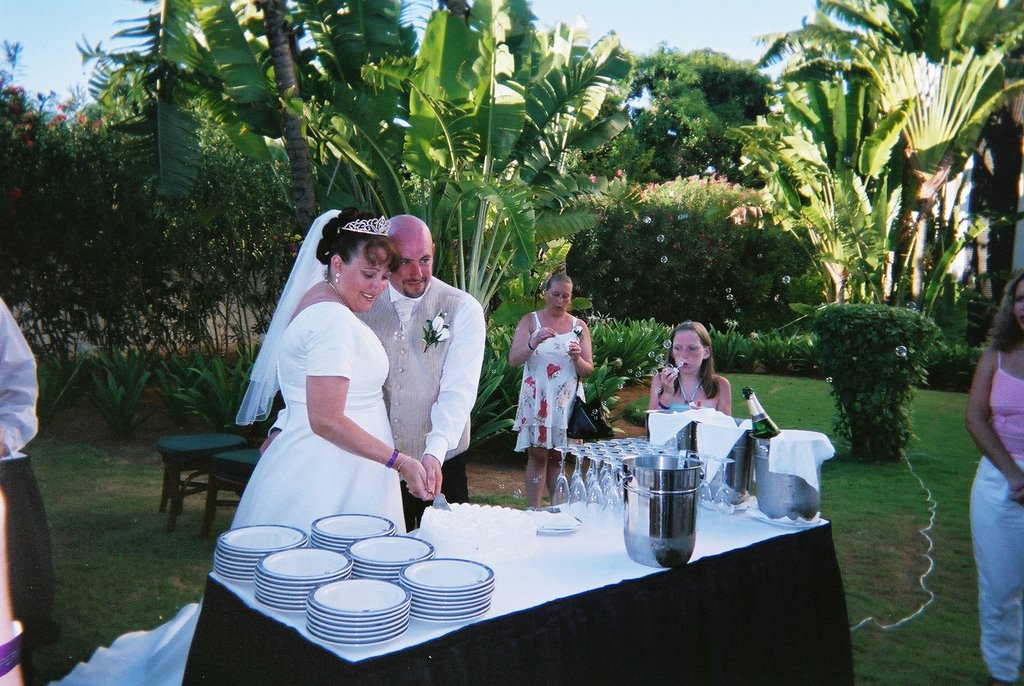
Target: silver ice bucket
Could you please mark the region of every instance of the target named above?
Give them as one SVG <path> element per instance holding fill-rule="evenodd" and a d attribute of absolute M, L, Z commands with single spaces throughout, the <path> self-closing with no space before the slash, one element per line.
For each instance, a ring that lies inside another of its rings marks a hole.
<path fill-rule="evenodd" d="M 673 567 L 685 565 L 691 557 L 695 544 L 697 489 L 700 481 L 701 463 L 689 453 L 673 454 L 644 454 L 623 459 L 623 468 L 626 476 L 624 534 L 625 547 L 630 558 L 638 563 L 655 567 Z"/>
<path fill-rule="evenodd" d="M 751 459 L 753 463 L 758 507 L 762 513 L 772 518 L 786 517 L 794 520 L 798 518 L 812 519 L 820 512 L 820 492 L 798 476 L 769 472 L 769 439 L 758 439 L 748 434 L 747 443 Z"/>

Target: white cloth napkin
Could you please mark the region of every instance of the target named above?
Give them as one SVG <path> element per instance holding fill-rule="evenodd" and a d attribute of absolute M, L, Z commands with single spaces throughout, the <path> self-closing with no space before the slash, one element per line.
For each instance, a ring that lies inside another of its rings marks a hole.
<path fill-rule="evenodd" d="M 676 446 L 674 441 L 679 431 L 692 422 L 706 423 L 717 426 L 736 428 L 736 421 L 730 416 L 711 408 L 701 408 L 674 412 L 653 411 L 648 414 L 648 429 L 650 436 L 649 441 L 652 446 L 663 446 L 671 442 L 672 447 Z"/>
<path fill-rule="evenodd" d="M 670 442 L 674 448 L 677 434 L 695 419 L 696 414 L 700 410 L 686 410 L 677 412 L 661 411 L 648 413 L 648 420 L 649 442 L 652 446 L 663 446 Z"/>
<path fill-rule="evenodd" d="M 705 463 L 705 479 L 710 482 L 724 463 L 718 460 L 728 457 L 736 442 L 744 437 L 747 429 L 736 425 L 732 418 L 728 417 L 729 425 L 711 423 L 699 420 L 696 427 L 698 452 Z"/>
<path fill-rule="evenodd" d="M 779 435 L 770 439 L 768 465 L 770 472 L 799 476 L 820 493 L 819 474 L 820 464 L 834 456 L 835 450 L 828 437 L 821 433 L 803 430 L 782 430 Z"/>

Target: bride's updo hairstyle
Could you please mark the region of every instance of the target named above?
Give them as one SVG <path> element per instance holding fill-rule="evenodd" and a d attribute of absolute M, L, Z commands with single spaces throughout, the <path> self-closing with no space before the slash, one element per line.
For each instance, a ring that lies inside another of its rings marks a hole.
<path fill-rule="evenodd" d="M 356 255 L 360 254 L 373 266 L 382 266 L 389 271 L 394 271 L 399 267 L 400 255 L 388 237 L 388 219 L 371 213 L 350 207 L 342 210 L 324 226 L 321 238 L 317 246 L 316 255 L 318 262 L 328 265 L 333 255 L 338 255 L 345 264 L 350 264 Z"/>

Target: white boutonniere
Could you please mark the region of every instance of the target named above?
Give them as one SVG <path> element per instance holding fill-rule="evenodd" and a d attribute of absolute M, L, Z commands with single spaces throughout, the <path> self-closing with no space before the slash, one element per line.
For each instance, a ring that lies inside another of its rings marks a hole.
<path fill-rule="evenodd" d="M 583 331 L 582 326 L 578 325 L 572 329 L 572 331 L 578 339 L 582 339 L 582 333 Z"/>
<path fill-rule="evenodd" d="M 423 337 L 425 344 L 425 351 L 445 340 L 450 337 L 450 328 L 445 319 L 447 313 L 439 312 L 436 316 L 428 320 L 426 325 L 423 330 Z"/>

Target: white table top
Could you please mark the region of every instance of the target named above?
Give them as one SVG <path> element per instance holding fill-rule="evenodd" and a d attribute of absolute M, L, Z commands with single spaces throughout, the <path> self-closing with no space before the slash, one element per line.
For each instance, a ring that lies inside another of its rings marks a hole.
<path fill-rule="evenodd" d="M 401 650 L 444 635 L 474 622 L 484 621 L 594 589 L 664 571 L 634 562 L 626 554 L 621 526 L 598 517 L 598 522 L 589 517 L 582 527 L 571 534 L 539 536 L 536 550 L 530 556 L 512 561 L 489 563 L 495 573 L 495 588 L 489 613 L 468 622 L 434 623 L 412 618 L 408 630 L 401 636 L 385 643 L 371 646 L 345 646 L 327 643 L 311 636 L 306 629 L 304 613 L 287 613 L 267 608 L 255 600 L 253 585 L 228 580 L 214 573 L 213 577 L 237 594 L 247 605 L 297 629 L 309 640 L 322 646 L 349 661 L 357 661 Z M 739 511 L 726 516 L 698 505 L 697 536 L 692 561 L 748 546 L 778 536 L 793 533 L 805 527 L 779 525 L 763 522 L 748 512 Z M 821 519 L 816 525 L 827 522 Z"/>

